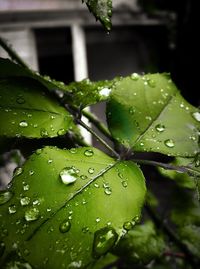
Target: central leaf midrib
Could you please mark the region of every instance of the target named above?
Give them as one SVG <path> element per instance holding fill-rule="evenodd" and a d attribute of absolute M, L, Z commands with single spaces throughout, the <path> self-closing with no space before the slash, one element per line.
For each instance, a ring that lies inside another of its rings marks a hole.
<path fill-rule="evenodd" d="M 134 147 L 143 137 L 146 133 L 152 126 L 156 120 L 160 117 L 163 112 L 167 107 L 172 100 L 176 95 L 177 94 L 173 95 L 168 99 L 166 103 L 162 108 L 158 114 L 156 116 L 145 129 L 138 137 L 132 146 L 134 149 Z"/>
<path fill-rule="evenodd" d="M 100 177 L 106 173 L 111 169 L 118 164 L 119 161 L 117 161 L 110 166 L 108 166 L 102 170 L 94 177 L 90 180 L 84 185 L 77 190 L 72 197 L 70 197 L 66 202 L 65 200 L 64 204 L 59 207 L 51 216 L 46 219 L 37 227 L 34 230 L 28 237 L 26 240 L 26 241 L 30 241 L 37 232 L 50 220 L 54 218 L 57 214 L 59 212 L 65 207 L 67 203 L 68 203 L 78 195 L 83 192 L 84 188 L 85 189 L 96 180 Z"/>

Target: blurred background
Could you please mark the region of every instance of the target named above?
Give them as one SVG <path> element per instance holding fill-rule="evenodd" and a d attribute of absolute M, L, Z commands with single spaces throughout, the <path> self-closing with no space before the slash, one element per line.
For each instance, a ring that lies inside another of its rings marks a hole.
<path fill-rule="evenodd" d="M 0 0 L 0 36 L 4 37 L 15 49 L 19 54 L 33 69 L 38 71 L 42 74 L 68 83 L 74 80 L 78 81 L 88 77 L 92 80 L 110 79 L 120 75 L 124 76 L 136 72 L 170 72 L 175 82 L 185 98 L 196 107 L 200 105 L 198 67 L 199 50 L 198 37 L 198 14 L 197 1 L 189 0 L 178 1 L 174 0 L 113 0 L 113 30 L 108 34 L 89 12 L 81 0 Z M 92 111 L 105 122 L 105 103 L 92 107 Z M 4 51 L 0 48 L 0 57 L 7 57 Z"/>

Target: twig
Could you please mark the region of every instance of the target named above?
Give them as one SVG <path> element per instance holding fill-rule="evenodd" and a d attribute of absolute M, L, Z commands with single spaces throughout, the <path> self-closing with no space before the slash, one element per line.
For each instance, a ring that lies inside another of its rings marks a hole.
<path fill-rule="evenodd" d="M 8 45 L 6 41 L 4 41 L 6 40 L 0 37 L 0 45 L 8 54 L 11 58 L 13 60 L 20 65 L 28 69 L 30 68 L 28 66 L 21 58 L 10 45 Z"/>
<path fill-rule="evenodd" d="M 157 167 L 159 166 L 167 170 L 174 170 L 182 173 L 186 173 L 190 176 L 196 176 L 196 172 L 190 169 L 185 166 L 177 166 L 167 163 L 163 163 L 155 161 L 149 160 L 135 159 L 131 159 L 137 163 L 141 164 L 154 166 Z"/>
<path fill-rule="evenodd" d="M 188 248 L 180 239 L 168 225 L 164 222 L 163 221 L 149 205 L 146 205 L 145 208 L 147 212 L 154 222 L 158 229 L 162 229 L 165 234 L 174 242 L 185 255 L 185 256 L 190 264 L 193 265 L 193 269 L 197 269 L 197 263 L 195 258 Z"/>
<path fill-rule="evenodd" d="M 90 112 L 86 111 L 87 110 L 82 110 L 82 114 L 92 123 L 93 123 L 98 130 L 108 138 L 111 140 L 113 140 L 113 138 L 105 125 L 101 122 L 100 121 L 95 115 Z"/>
<path fill-rule="evenodd" d="M 106 148 L 112 152 L 115 157 L 119 160 L 120 158 L 119 154 L 111 147 L 99 136 L 98 136 L 94 130 L 93 130 L 88 126 L 80 119 L 78 119 L 80 118 L 76 119 L 76 122 L 84 128 L 89 132 L 95 137 L 96 137 L 96 139 L 100 141 Z"/>

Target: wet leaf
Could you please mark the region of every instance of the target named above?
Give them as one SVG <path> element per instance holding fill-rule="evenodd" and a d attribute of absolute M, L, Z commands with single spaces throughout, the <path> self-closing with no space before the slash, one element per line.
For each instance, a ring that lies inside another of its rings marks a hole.
<path fill-rule="evenodd" d="M 12 182 L 12 187 L 5 191 L 12 192 L 12 195 L 4 194 L 0 208 L 0 226 L 1 230 L 0 241 L 5 244 L 5 248 L 0 265 L 7 261 L 11 251 L 15 251 L 21 259 L 35 268 L 71 268 L 84 268 L 109 251 L 116 243 L 124 231 L 124 223 L 140 215 L 146 190 L 144 178 L 141 171 L 135 163 L 125 161 L 121 162 L 115 160 L 95 148 L 82 148 L 67 150 L 63 150 L 53 147 L 46 147 L 36 151 L 26 162 L 24 166 L 15 171 L 15 176 Z M 127 181 L 126 187 L 122 181 Z"/>
<path fill-rule="evenodd" d="M 115 250 L 114 249 L 114 253 L 122 257 L 127 262 L 131 264 L 139 263 L 146 264 L 153 260 L 154 259 L 161 257 L 164 251 L 165 247 L 165 243 L 163 239 L 158 233 L 155 228 L 153 222 L 149 221 L 147 221 L 147 222 L 141 225 L 139 225 L 135 226 L 131 231 L 130 230 L 126 236 L 120 240 Z"/>
<path fill-rule="evenodd" d="M 66 133 L 71 128 L 74 126 L 71 115 L 62 107 L 59 104 L 45 89 L 42 85 L 33 80 L 26 78 L 27 79 L 19 78 L 0 79 L 0 120 L 1 124 L 0 133 L 1 136 L 12 137 L 41 138 L 60 136 L 62 129 L 62 135 Z"/>
<path fill-rule="evenodd" d="M 169 74 L 152 74 L 141 76 L 135 74 L 120 81 L 116 82 L 107 107 L 107 119 L 110 130 L 114 138 L 127 147 L 131 147 L 134 151 L 147 151 L 158 152 L 172 156 L 177 156 L 188 157 L 193 156 L 199 151 L 198 138 L 199 140 L 200 117 L 200 111 L 185 101 L 170 78 Z"/>
<path fill-rule="evenodd" d="M 87 5 L 90 11 L 91 12 L 92 12 L 96 19 L 100 21 L 107 31 L 110 31 L 112 26 L 111 20 L 112 12 L 112 0 L 83 0 Z"/>

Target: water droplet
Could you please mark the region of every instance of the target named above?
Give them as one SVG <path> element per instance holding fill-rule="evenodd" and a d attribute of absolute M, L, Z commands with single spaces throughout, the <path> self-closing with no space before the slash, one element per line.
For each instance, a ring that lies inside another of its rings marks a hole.
<path fill-rule="evenodd" d="M 71 227 L 71 224 L 69 220 L 65 220 L 60 224 L 59 229 L 61 233 L 65 233 L 69 231 Z"/>
<path fill-rule="evenodd" d="M 33 170 L 29 170 L 29 174 L 31 177 L 34 173 L 34 171 Z"/>
<path fill-rule="evenodd" d="M 10 205 L 8 208 L 8 212 L 11 214 L 15 214 L 17 210 L 16 211 L 16 206 L 14 205 Z"/>
<path fill-rule="evenodd" d="M 163 132 L 165 130 L 165 126 L 162 124 L 157 124 L 155 127 L 156 131 L 161 132 Z"/>
<path fill-rule="evenodd" d="M 126 180 L 125 180 L 123 182 L 122 180 L 122 185 L 125 189 L 128 185 L 128 184 Z"/>
<path fill-rule="evenodd" d="M 29 189 L 29 185 L 27 184 L 26 184 L 23 186 L 23 190 L 26 191 L 30 190 Z"/>
<path fill-rule="evenodd" d="M 133 73 L 132 75 L 131 73 L 131 79 L 135 81 L 137 81 L 139 79 L 139 75 L 137 73 Z"/>
<path fill-rule="evenodd" d="M 100 218 L 96 218 L 96 222 L 99 223 L 101 219 Z"/>
<path fill-rule="evenodd" d="M 94 236 L 93 247 L 93 255 L 96 259 L 97 258 L 107 253 L 115 244 L 117 240 L 118 236 L 115 230 L 111 227 L 105 227 L 95 232 Z"/>
<path fill-rule="evenodd" d="M 40 131 L 40 135 L 45 138 L 46 137 L 50 136 L 49 135 L 48 132 L 45 128 L 41 128 Z"/>
<path fill-rule="evenodd" d="M 77 149 L 75 148 L 71 148 L 70 151 L 70 153 L 74 154 L 77 153 Z"/>
<path fill-rule="evenodd" d="M 99 188 L 100 187 L 99 184 L 95 183 L 94 186 L 94 187 Z"/>
<path fill-rule="evenodd" d="M 40 216 L 40 213 L 38 209 L 34 207 L 32 208 L 31 208 L 26 211 L 24 216 L 26 221 L 30 222 L 33 221 L 37 220 Z"/>
<path fill-rule="evenodd" d="M 14 177 L 19 175 L 22 174 L 23 170 L 21 167 L 17 167 L 14 171 L 13 175 Z"/>
<path fill-rule="evenodd" d="M 130 114 L 134 114 L 135 113 L 135 109 L 134 108 L 130 108 L 129 111 Z"/>
<path fill-rule="evenodd" d="M 153 88 L 156 86 L 156 81 L 152 79 L 149 79 L 148 81 L 148 85 Z"/>
<path fill-rule="evenodd" d="M 87 227 L 83 227 L 82 230 L 83 233 L 85 233 L 89 232 L 89 228 Z"/>
<path fill-rule="evenodd" d="M 28 197 L 24 197 L 20 199 L 20 202 L 22 206 L 27 206 L 30 202 L 30 198 Z"/>
<path fill-rule="evenodd" d="M 2 191 L 4 192 L 0 192 L 0 205 L 2 205 L 6 203 L 12 198 L 13 194 L 12 192 L 8 191 Z"/>
<path fill-rule="evenodd" d="M 168 139 L 164 141 L 164 143 L 167 147 L 172 148 L 175 146 L 174 141 L 172 139 Z"/>
<path fill-rule="evenodd" d="M 0 257 L 2 257 L 4 253 L 5 249 L 5 243 L 1 241 L 0 242 Z"/>
<path fill-rule="evenodd" d="M 194 112 L 192 115 L 195 120 L 199 122 L 200 122 L 200 113 L 198 112 Z"/>
<path fill-rule="evenodd" d="M 58 130 L 57 134 L 60 136 L 66 135 L 65 134 L 66 132 L 64 128 L 63 128 L 59 130 Z"/>
<path fill-rule="evenodd" d="M 86 180 L 88 177 L 86 175 L 82 175 L 79 177 L 83 180 Z"/>
<path fill-rule="evenodd" d="M 19 126 L 24 128 L 27 127 L 28 127 L 28 122 L 24 120 L 20 122 L 19 125 Z"/>
<path fill-rule="evenodd" d="M 20 104 L 24 104 L 25 103 L 25 99 L 21 96 L 19 96 L 16 100 L 17 103 Z"/>
<path fill-rule="evenodd" d="M 123 228 L 128 231 L 132 229 L 133 227 L 133 226 L 132 222 L 128 221 L 124 223 Z"/>
<path fill-rule="evenodd" d="M 94 168 L 89 168 L 88 171 L 89 174 L 93 174 L 94 172 Z"/>
<path fill-rule="evenodd" d="M 100 90 L 99 94 L 104 97 L 108 97 L 110 95 L 111 89 L 107 88 L 104 88 Z"/>
<path fill-rule="evenodd" d="M 94 154 L 93 150 L 91 149 L 87 149 L 86 151 L 85 149 L 84 155 L 88 157 L 92 157 Z"/>
<path fill-rule="evenodd" d="M 112 189 L 110 187 L 106 187 L 104 190 L 104 193 L 107 195 L 111 195 L 112 193 Z"/>
<path fill-rule="evenodd" d="M 196 141 L 196 137 L 195 136 L 191 136 L 188 138 L 194 141 Z"/>
<path fill-rule="evenodd" d="M 77 180 L 78 176 L 77 173 L 74 168 L 71 167 L 67 167 L 63 169 L 60 173 L 60 177 L 62 182 L 66 185 L 73 183 Z"/>
<path fill-rule="evenodd" d="M 35 153 L 38 155 L 40 155 L 41 154 L 43 150 L 41 149 L 37 149 Z"/>
<path fill-rule="evenodd" d="M 50 159 L 48 160 L 48 164 L 51 164 L 53 161 L 54 160 Z"/>

